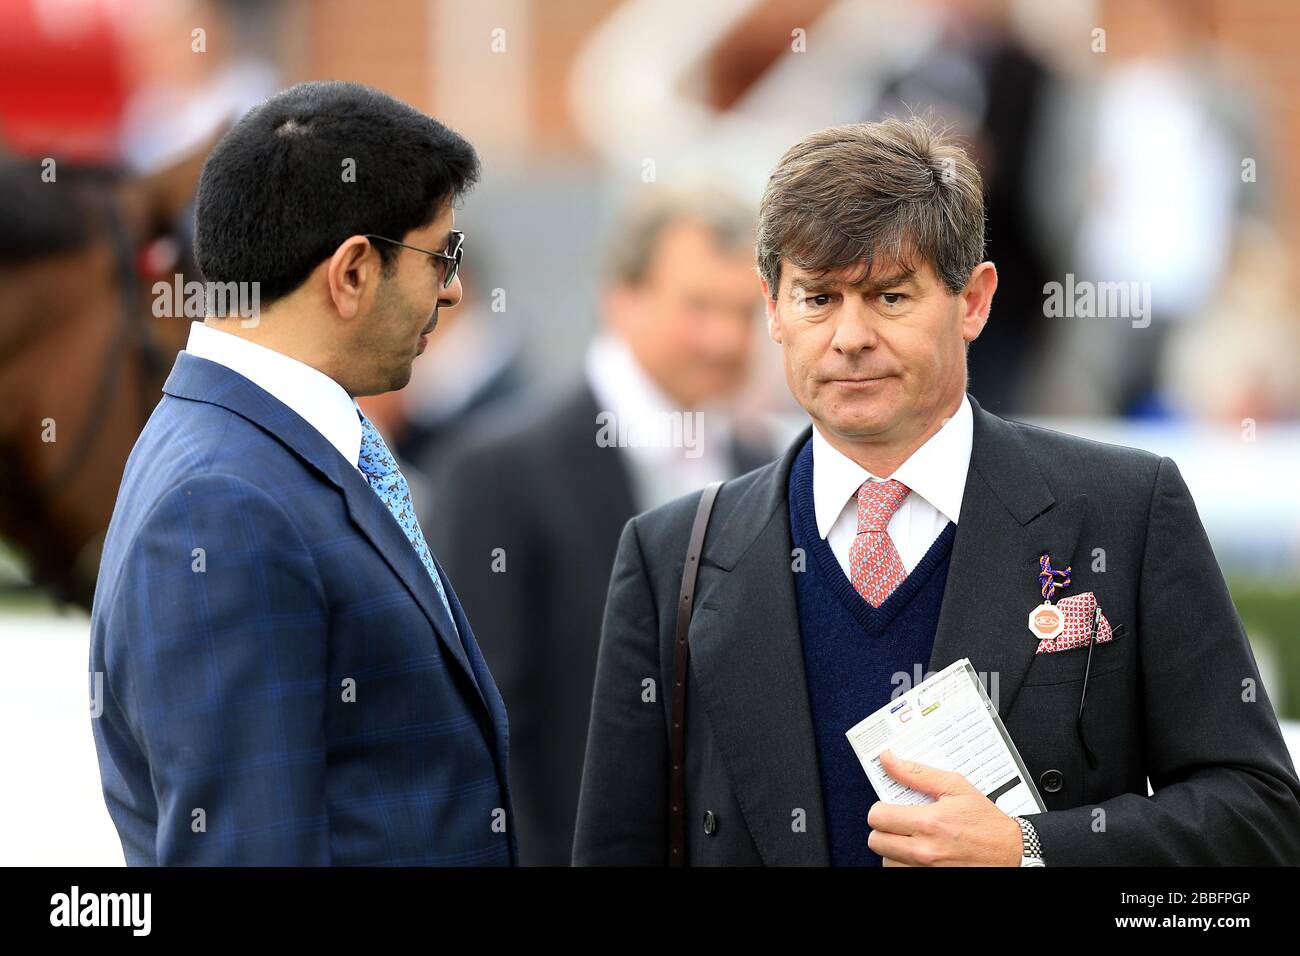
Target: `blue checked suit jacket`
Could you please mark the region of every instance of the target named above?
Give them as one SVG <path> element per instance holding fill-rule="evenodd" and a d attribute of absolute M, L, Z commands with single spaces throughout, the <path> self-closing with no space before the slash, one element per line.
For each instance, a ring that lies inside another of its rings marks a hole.
<path fill-rule="evenodd" d="M 327 440 L 273 396 L 222 365 L 182 352 L 128 461 L 104 548 L 92 613 L 91 673 L 102 675 L 102 712 L 91 720 L 107 807 L 120 835 L 128 864 L 507 865 L 518 859 L 507 779 L 506 711 L 447 575 L 441 567 L 459 638 L 420 559 L 378 496 Z"/>

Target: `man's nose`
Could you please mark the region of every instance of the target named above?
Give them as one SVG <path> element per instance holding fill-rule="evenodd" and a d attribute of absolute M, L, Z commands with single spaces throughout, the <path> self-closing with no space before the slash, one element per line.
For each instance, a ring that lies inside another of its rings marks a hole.
<path fill-rule="evenodd" d="M 439 308 L 448 308 L 453 307 L 459 303 L 462 297 L 463 291 L 459 275 L 457 275 L 449 286 L 439 288 L 438 304 Z"/>
<path fill-rule="evenodd" d="M 873 324 L 873 319 L 864 303 L 851 298 L 845 301 L 839 313 L 837 327 L 831 343 L 832 347 L 843 354 L 851 355 L 867 348 L 873 348 L 877 344 L 878 336 Z"/>

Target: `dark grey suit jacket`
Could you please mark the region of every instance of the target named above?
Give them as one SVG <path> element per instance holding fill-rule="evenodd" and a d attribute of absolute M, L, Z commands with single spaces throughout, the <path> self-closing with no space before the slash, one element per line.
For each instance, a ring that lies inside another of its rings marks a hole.
<path fill-rule="evenodd" d="M 998 679 L 997 707 L 1050 811 L 1034 818 L 1048 865 L 1300 864 L 1300 786 L 1241 624 L 1187 487 L 1173 461 L 1144 451 L 1091 441 L 993 416 L 973 399 L 973 449 L 929 671 L 968 656 L 977 671 Z M 688 647 L 686 845 L 690 864 L 828 864 L 824 811 L 797 616 L 787 495 L 789 473 L 807 430 L 780 460 L 726 484 L 717 499 L 702 557 Z M 664 864 L 668 846 L 667 786 L 672 640 L 684 554 L 699 495 L 691 495 L 633 519 L 623 530 L 606 606 L 573 854 L 574 864 Z M 1090 765 L 1076 727 L 1087 649 L 1039 654 L 1027 627 L 1029 611 L 1039 602 L 1038 557 L 1046 551 L 1056 567 L 1073 566 L 1072 583 L 1059 597 L 1093 591 L 1118 637 L 1094 647 L 1082 730 L 1097 759 Z"/>
<path fill-rule="evenodd" d="M 551 404 L 529 397 L 527 413 L 512 403 L 475 428 L 481 433 L 450 457 L 436 483 L 438 491 L 421 521 L 430 543 L 457 590 L 507 708 L 510 735 L 510 776 L 522 866 L 569 864 L 606 589 L 622 529 L 637 510 L 623 450 L 596 444 L 598 403 L 585 383 Z M 772 454 L 738 443 L 731 451 L 734 475 L 758 466 Z M 500 548 L 505 557 L 504 574 L 494 562 L 493 551 Z"/>

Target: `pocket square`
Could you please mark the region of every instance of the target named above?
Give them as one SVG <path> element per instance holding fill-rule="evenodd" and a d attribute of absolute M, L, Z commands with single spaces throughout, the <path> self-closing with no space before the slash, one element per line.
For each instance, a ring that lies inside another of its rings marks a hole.
<path fill-rule="evenodd" d="M 1087 646 L 1092 626 L 1093 613 L 1097 606 L 1095 593 L 1090 591 L 1061 599 L 1056 604 L 1063 617 L 1063 631 L 1054 639 L 1040 640 L 1036 653 L 1050 653 Z M 1097 624 L 1096 641 L 1100 643 L 1110 641 L 1113 636 L 1111 627 L 1103 612 Z"/>

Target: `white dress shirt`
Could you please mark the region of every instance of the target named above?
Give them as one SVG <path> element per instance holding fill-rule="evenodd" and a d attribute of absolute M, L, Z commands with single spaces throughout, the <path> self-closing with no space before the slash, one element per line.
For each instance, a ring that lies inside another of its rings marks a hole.
<path fill-rule="evenodd" d="M 196 321 L 191 327 L 185 351 L 191 354 L 222 365 L 243 376 L 287 406 L 323 436 L 357 470 L 362 437 L 362 428 L 357 404 L 337 382 L 317 369 L 281 353 Z"/>
<path fill-rule="evenodd" d="M 813 425 L 813 493 L 818 532 L 827 542 L 846 575 L 851 577 L 848 553 L 857 534 L 857 492 L 863 481 L 899 480 L 911 490 L 886 527 L 908 574 L 920 561 L 949 522 L 957 523 L 970 461 L 973 437 L 973 414 L 966 394 L 954 415 L 887 479 L 874 475 L 834 448 Z"/>
<path fill-rule="evenodd" d="M 618 434 L 650 436 L 656 439 L 622 446 L 633 483 L 633 496 L 640 510 L 646 510 L 730 476 L 732 433 L 729 413 L 715 405 L 693 413 L 677 408 L 642 368 L 627 343 L 610 333 L 600 333 L 591 342 L 586 355 L 586 377 L 600 411 L 613 414 Z M 672 415 L 681 425 L 682 445 L 686 445 L 685 416 L 693 414 L 689 436 L 693 448 L 676 447 L 661 438 L 672 437 L 664 422 Z M 593 441 L 599 429 L 597 422 L 592 421 Z"/>

